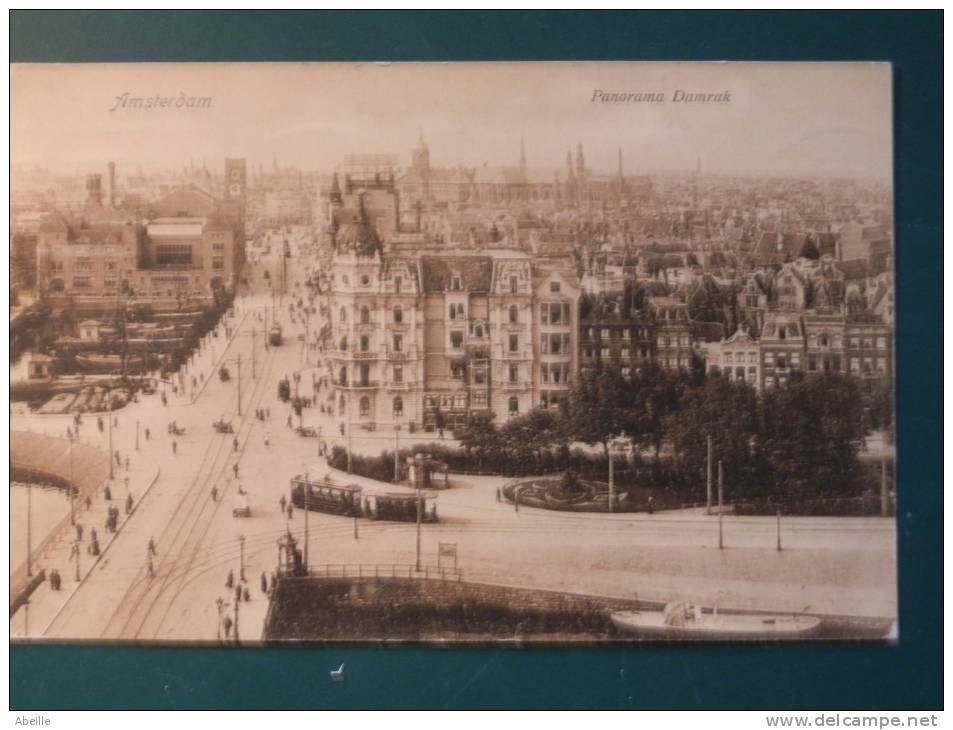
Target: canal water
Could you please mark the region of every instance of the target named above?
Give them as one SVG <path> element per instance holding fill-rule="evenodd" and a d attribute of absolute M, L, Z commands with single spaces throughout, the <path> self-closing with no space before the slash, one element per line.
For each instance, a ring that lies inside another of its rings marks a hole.
<path fill-rule="evenodd" d="M 69 513 L 70 505 L 67 490 L 50 487 L 33 485 L 32 490 L 32 542 L 35 548 Z M 14 482 L 11 486 L 11 495 L 10 568 L 12 573 L 25 563 L 27 552 L 27 520 L 29 487 L 25 483 Z"/>

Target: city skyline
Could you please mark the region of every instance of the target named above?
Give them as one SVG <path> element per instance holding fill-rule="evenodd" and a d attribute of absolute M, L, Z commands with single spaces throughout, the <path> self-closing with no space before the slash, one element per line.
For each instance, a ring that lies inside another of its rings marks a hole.
<path fill-rule="evenodd" d="M 406 168 L 411 150 L 423 136 L 435 166 L 515 166 L 523 141 L 528 167 L 559 169 L 570 147 L 583 143 L 587 166 L 597 172 L 615 172 L 620 148 L 627 175 L 676 173 L 695 169 L 700 159 L 704 172 L 741 176 L 854 177 L 889 182 L 892 174 L 890 66 L 885 64 L 538 63 L 534 64 L 238 64 L 14 66 L 12 72 L 12 157 L 15 170 L 37 166 L 58 174 L 82 174 L 113 160 L 121 167 L 141 166 L 149 175 L 224 157 L 246 157 L 252 170 L 278 162 L 313 171 L 340 169 L 345 152 L 396 154 L 399 167 Z M 678 91 L 713 94 L 707 102 L 676 101 Z M 130 99 L 153 100 L 167 99 L 165 108 L 141 108 Z M 458 142 L 461 129 L 479 130 L 466 145 Z M 185 109 L 189 100 L 210 100 Z"/>

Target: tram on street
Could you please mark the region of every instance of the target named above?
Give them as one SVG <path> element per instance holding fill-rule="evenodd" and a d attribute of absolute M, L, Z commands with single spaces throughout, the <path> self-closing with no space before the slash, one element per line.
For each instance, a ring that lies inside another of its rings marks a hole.
<path fill-rule="evenodd" d="M 338 485 L 326 480 L 312 480 L 297 476 L 291 479 L 291 503 L 298 508 L 338 515 L 351 516 L 362 516 L 361 487 L 356 485 Z"/>
<path fill-rule="evenodd" d="M 416 522 L 418 518 L 418 498 L 416 494 L 410 492 L 404 493 L 388 492 L 386 493 L 367 493 L 364 498 L 364 513 L 370 518 L 376 520 L 408 522 Z M 423 492 L 420 497 L 420 521 L 427 523 L 434 523 L 438 522 L 436 496 L 431 493 Z"/>

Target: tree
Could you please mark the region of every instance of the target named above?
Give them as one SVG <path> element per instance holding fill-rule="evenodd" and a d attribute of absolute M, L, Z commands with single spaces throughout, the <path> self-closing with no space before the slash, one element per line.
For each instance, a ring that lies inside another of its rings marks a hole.
<path fill-rule="evenodd" d="M 859 389 L 854 378 L 838 373 L 827 373 L 820 377 L 796 378 L 786 385 L 768 391 L 762 397 L 760 426 L 759 449 L 765 480 L 777 500 L 810 500 L 825 496 L 849 496 L 856 492 L 858 471 L 857 452 L 863 436 L 863 413 Z"/>
<path fill-rule="evenodd" d="M 557 436 L 558 428 L 556 420 L 552 413 L 544 409 L 537 408 L 525 414 L 510 418 L 500 429 L 501 446 L 517 471 L 528 472 L 539 472 L 543 450 L 551 448 Z"/>
<path fill-rule="evenodd" d="M 631 405 L 626 398 L 628 386 L 619 369 L 598 367 L 582 372 L 572 386 L 561 420 L 561 429 L 566 439 L 584 442 L 590 445 L 602 444 L 606 459 L 609 457 L 608 441 L 623 432 Z"/>
<path fill-rule="evenodd" d="M 707 442 L 711 437 L 713 460 L 722 460 L 725 473 L 734 489 L 733 496 L 744 496 L 756 482 L 755 440 L 758 432 L 758 415 L 756 390 L 744 382 L 733 383 L 724 378 L 713 377 L 707 380 L 704 385 L 687 390 L 677 411 L 668 415 L 665 420 L 666 435 L 672 444 L 676 472 L 680 480 L 694 497 L 702 497 L 706 480 Z"/>
<path fill-rule="evenodd" d="M 454 432 L 454 437 L 460 441 L 461 445 L 467 453 L 468 457 L 473 453 L 477 457 L 478 470 L 482 471 L 484 460 L 497 458 L 501 449 L 500 434 L 494 422 L 494 414 L 486 412 L 478 412 L 470 414 L 464 427 Z"/>

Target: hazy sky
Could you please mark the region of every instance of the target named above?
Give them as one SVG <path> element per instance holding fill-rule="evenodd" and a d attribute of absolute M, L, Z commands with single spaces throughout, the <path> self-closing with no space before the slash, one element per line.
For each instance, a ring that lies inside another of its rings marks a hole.
<path fill-rule="evenodd" d="M 14 65 L 11 78 L 12 153 L 14 166 L 37 164 L 64 173 L 100 171 L 111 158 L 123 171 L 140 164 L 147 171 L 180 167 L 192 158 L 220 170 L 225 156 L 245 157 L 253 167 L 273 160 L 310 169 L 332 169 L 349 153 L 396 153 L 402 166 L 409 162 L 409 151 L 422 132 L 435 166 L 517 164 L 522 132 L 529 165 L 562 166 L 568 145 L 583 142 L 588 165 L 599 171 L 616 170 L 617 148 L 622 147 L 627 174 L 693 168 L 699 156 L 706 171 L 806 175 L 842 174 L 889 179 L 892 174 L 891 74 L 887 64 L 573 63 L 386 64 L 204 64 Z M 665 103 L 593 103 L 596 89 L 608 93 L 663 93 Z M 170 107 L 147 109 L 116 108 L 117 98 L 126 92 L 132 97 L 172 97 Z M 674 103 L 671 96 L 679 89 L 689 93 L 730 91 L 730 103 Z M 211 108 L 175 107 L 178 97 L 211 97 Z"/>

